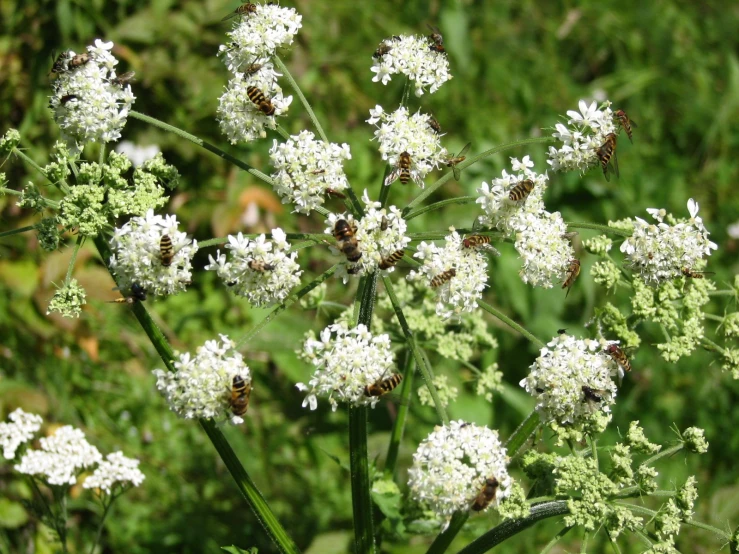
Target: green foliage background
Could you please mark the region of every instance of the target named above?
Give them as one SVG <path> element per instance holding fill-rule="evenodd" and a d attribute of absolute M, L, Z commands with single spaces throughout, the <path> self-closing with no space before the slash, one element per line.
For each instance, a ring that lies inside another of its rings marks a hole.
<path fill-rule="evenodd" d="M 633 146 L 624 140 L 619 147 L 621 179 L 607 184 L 600 173 L 554 175 L 546 199 L 548 209 L 561 211 L 566 220 L 600 222 L 645 214 L 646 207 L 662 207 L 685 216 L 687 198 L 694 197 L 719 249 L 708 264 L 720 284 L 739 272 L 736 242 L 727 238 L 726 227 L 739 219 L 738 179 L 739 115 L 738 4 L 729 2 L 621 1 L 333 2 L 305 0 L 287 3 L 303 14 L 303 28 L 287 61 L 333 141 L 351 143 L 353 159 L 345 168 L 356 191 L 368 188 L 376 197 L 384 168 L 364 120 L 377 103 L 389 109 L 398 104 L 403 84 L 396 78 L 387 88 L 371 82 L 370 57 L 381 38 L 398 33 L 427 33 L 426 22 L 441 27 L 455 78 L 436 94 L 420 99 L 448 133 L 444 144 L 454 152 L 470 140 L 476 153 L 504 142 L 541 135 L 581 99 L 602 93 L 639 123 Z M 30 234 L 0 240 L 0 417 L 19 406 L 42 414 L 48 421 L 81 426 L 104 453 L 119 449 L 141 459 L 146 482 L 118 502 L 105 530 L 106 552 L 215 553 L 221 545 L 259 546 L 259 552 L 274 551 L 197 424 L 176 420 L 155 390 L 150 370 L 162 366 L 127 307 L 110 304 L 112 282 L 91 248 L 81 254 L 75 274 L 91 298 L 80 321 L 71 322 L 44 315 L 55 282 L 61 282 L 71 250 L 45 255 Z M 43 165 L 58 132 L 47 110 L 52 52 L 70 48 L 78 51 L 98 37 L 115 42 L 121 70 L 136 70 L 135 109 L 199 135 L 267 172 L 271 139 L 235 149 L 220 136 L 213 116 L 228 73 L 215 54 L 230 26 L 219 20 L 237 5 L 226 1 L 67 0 L 28 2 L 6 0 L 0 4 L 0 130 L 19 128 L 27 154 Z M 351 535 L 346 414 L 322 407 L 314 413 L 304 409 L 294 383 L 307 378 L 308 370 L 293 354 L 306 330 L 323 328 L 326 317 L 294 309 L 268 326 L 248 347 L 246 354 L 257 377 L 247 425 L 226 431 L 246 467 L 289 532 L 310 554 L 346 552 Z M 659 469 L 665 485 L 697 473 L 701 492 L 696 518 L 720 527 L 739 522 L 736 458 L 739 453 L 737 386 L 703 351 L 675 365 L 664 363 L 650 344 L 661 338 L 647 327 L 631 373 L 626 379 L 607 435 L 612 443 L 634 418 L 640 420 L 652 441 L 670 441 L 669 424 L 704 426 L 711 448 L 705 457 L 663 463 Z M 286 230 L 320 231 L 322 222 L 289 214 L 265 186 L 194 145 L 130 119 L 123 137 L 141 144 L 158 144 L 184 178 L 169 207 L 198 239 L 269 229 L 274 219 Z M 492 265 L 488 299 L 545 340 L 562 327 L 579 335 L 605 297 L 587 276 L 593 258 L 583 257 L 583 275 L 566 302 L 560 289 L 533 290 L 521 284 L 515 252 L 506 247 Z M 203 271 L 187 294 L 148 304 L 177 348 L 190 350 L 218 333 L 241 337 L 263 314 L 228 295 Z M 462 392 L 450 415 L 494 426 L 507 437 L 532 405 L 516 387 L 536 354 L 534 348 L 504 328 L 495 329 L 501 348 L 482 354 L 477 366 L 497 360 L 509 385 L 491 406 L 475 398 L 470 373 L 456 364 L 433 360 Z M 21 503 L 31 492 L 0 464 L 0 552 L 33 542 L 40 553 L 53 551 L 48 534 L 31 521 Z M 460 183 L 445 186 L 434 199 L 469 194 L 509 165 L 502 154 L 466 169 Z M 401 483 L 414 448 L 435 424 L 433 411 L 415 408 L 401 451 Z M 468 205 L 414 220 L 414 231 L 472 224 L 477 210 Z M 381 404 L 371 416 L 370 455 L 382 467 L 393 410 Z M 505 552 L 537 552 L 559 528 L 548 522 L 512 540 Z M 0 199 L 0 231 L 31 224 L 36 217 L 17 209 L 10 197 Z M 714 552 L 719 546 L 705 531 L 685 530 L 676 544 L 691 552 Z M 86 533 L 97 509 L 83 493 L 73 503 L 73 528 Z M 385 541 L 387 552 L 425 552 L 431 537 Z M 40 178 L 12 159 L 2 166 L 14 188 Z M 297 100 L 282 125 L 293 133 L 311 125 Z M 495 523 L 488 517 L 476 517 L 454 545 L 461 546 Z M 313 273 L 333 264 L 324 248 L 300 256 Z M 259 223 L 245 228 L 238 219 L 249 201 L 260 207 Z M 532 156 L 539 169 L 546 167 L 544 146 L 509 153 Z M 391 202 L 402 207 L 417 192 L 411 187 L 391 192 Z M 353 291 L 338 285 L 330 290 L 329 301 L 348 302 Z M 194 263 L 202 268 L 209 253 L 203 250 Z M 626 539 L 622 552 L 641 551 Z M 627 302 L 623 291 L 613 302 Z"/>

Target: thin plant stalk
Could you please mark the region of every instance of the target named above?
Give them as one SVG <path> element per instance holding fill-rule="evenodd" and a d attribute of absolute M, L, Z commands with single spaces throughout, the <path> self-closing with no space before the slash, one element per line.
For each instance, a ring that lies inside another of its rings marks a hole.
<path fill-rule="evenodd" d="M 85 237 L 81 235 L 78 237 L 74 247 L 65 278 L 64 283 L 66 287 L 70 283 L 77 256 L 84 242 Z"/>
<path fill-rule="evenodd" d="M 474 203 L 478 197 L 472 196 L 462 196 L 455 198 L 444 200 L 421 207 L 408 213 L 404 218 L 407 221 L 419 216 L 430 211 L 438 210 L 449 205 Z"/>
<path fill-rule="evenodd" d="M 607 225 L 585 222 L 571 222 L 566 224 L 568 229 L 587 229 L 600 231 L 604 233 L 609 233 L 628 238 L 633 234 L 631 232 L 611 227 Z"/>
<path fill-rule="evenodd" d="M 288 81 L 294 90 L 309 116 L 320 137 L 326 143 L 330 143 L 324 131 L 313 110 L 303 93 L 298 84 L 295 80 L 286 66 L 279 57 L 275 56 L 274 55 L 273 60 L 278 69 L 282 72 L 284 76 Z"/>
<path fill-rule="evenodd" d="M 443 554 L 447 549 L 464 525 L 469 517 L 469 511 L 458 511 L 453 514 L 448 527 L 443 532 L 438 535 L 430 546 L 426 554 Z"/>
<path fill-rule="evenodd" d="M 404 352 L 404 362 L 403 379 L 400 392 L 400 403 L 398 409 L 397 415 L 393 424 L 384 471 L 391 476 L 395 475 L 396 468 L 400 445 L 403 435 L 406 421 L 410 407 L 410 402 L 412 391 L 415 363 L 412 353 L 407 347 Z"/>
<path fill-rule="evenodd" d="M 551 550 L 561 539 L 563 537 L 574 527 L 572 526 L 567 526 L 560 530 L 545 546 L 542 550 L 540 554 L 548 554 Z"/>
<path fill-rule="evenodd" d="M 545 343 L 536 337 L 522 326 L 504 314 L 496 308 L 482 301 L 478 301 L 478 306 L 521 334 L 536 345 L 539 348 L 545 348 Z"/>
<path fill-rule="evenodd" d="M 113 502 L 115 499 L 112 495 L 108 502 L 104 502 L 104 508 L 103 512 L 98 528 L 95 539 L 90 549 L 90 554 L 94 554 L 96 548 L 100 540 L 104 528 L 104 524 L 112 506 Z"/>

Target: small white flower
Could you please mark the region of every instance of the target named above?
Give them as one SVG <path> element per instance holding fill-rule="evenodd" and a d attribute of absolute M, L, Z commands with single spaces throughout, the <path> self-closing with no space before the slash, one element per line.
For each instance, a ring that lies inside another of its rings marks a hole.
<path fill-rule="evenodd" d="M 727 231 L 728 236 L 733 239 L 739 239 L 739 221 L 736 222 L 728 226 Z"/>
<path fill-rule="evenodd" d="M 389 48 L 388 52 L 381 56 L 373 57 L 373 64 L 370 70 L 376 74 L 373 78 L 373 82 L 381 81 L 384 86 L 391 80 L 391 76 L 395 74 L 404 74 L 414 82 L 416 96 L 423 95 L 426 87 L 430 87 L 429 92 L 434 93 L 439 87 L 452 78 L 449 69 L 448 59 L 445 53 L 437 52 L 431 49 L 432 44 L 427 37 L 411 36 L 402 36 L 382 40 L 380 48 Z"/>
<path fill-rule="evenodd" d="M 308 131 L 302 131 L 297 135 L 293 135 L 284 143 L 279 143 L 275 140 L 269 154 L 276 171 L 272 175 L 275 190 L 284 203 L 292 202 L 295 206 L 295 211 L 306 215 L 324 203 L 324 196 L 328 188 L 340 193 L 349 187 L 343 168 L 343 161 L 351 158 L 349 145 L 345 143 L 341 145 L 316 140 L 314 134 Z"/>
<path fill-rule="evenodd" d="M 245 238 L 240 232 L 237 236 L 229 235 L 226 248 L 230 250 L 230 256 L 217 252 L 216 258 L 209 256 L 210 264 L 205 267 L 206 270 L 215 270 L 219 276 L 235 294 L 246 298 L 255 307 L 265 307 L 282 302 L 299 282 L 302 271 L 296 261 L 297 252 L 290 253 L 290 245 L 286 239 L 286 234 L 279 228 L 272 230 L 272 240 L 268 241 L 263 234 L 254 239 Z"/>
<path fill-rule="evenodd" d="M 409 471 L 409 489 L 414 499 L 426 505 L 446 521 L 446 525 L 454 512 L 468 510 L 482 490 L 488 478 L 495 478 L 498 483 L 495 499 L 484 510 L 496 505 L 509 494 L 513 481 L 508 473 L 506 451 L 501 442 L 497 431 L 461 421 L 451 421 L 448 426 L 438 426 L 419 446 L 413 457 L 413 464 Z"/>
<path fill-rule="evenodd" d="M 146 161 L 154 158 L 160 151 L 159 145 L 141 146 L 130 141 L 121 141 L 116 145 L 115 150 L 117 152 L 126 155 L 134 167 L 139 167 Z"/>
<path fill-rule="evenodd" d="M 232 414 L 230 402 L 233 378 L 240 375 L 247 387 L 251 387 L 252 376 L 249 368 L 244 362 L 242 355 L 234 350 L 235 344 L 226 335 L 220 335 L 221 341 L 213 340 L 206 341 L 204 345 L 198 348 L 194 357 L 189 353 L 178 353 L 178 360 L 173 362 L 177 372 L 169 372 L 158 368 L 152 372 L 157 378 L 156 386 L 164 395 L 171 409 L 181 417 L 188 419 L 197 418 L 208 418 L 223 422 L 228 419 L 234 424 L 242 423 L 244 418 Z"/>
<path fill-rule="evenodd" d="M 462 237 L 452 229 L 452 233 L 445 237 L 445 245 L 440 247 L 433 243 L 422 242 L 413 256 L 423 261 L 423 265 L 417 270 L 410 271 L 408 281 L 424 281 L 429 287 L 433 279 L 453 269 L 456 273 L 445 282 L 436 287 L 438 294 L 436 312 L 440 317 L 447 318 L 477 309 L 477 301 L 481 299 L 483 290 L 487 285 L 487 258 L 482 250 L 474 248 L 463 248 Z"/>
<path fill-rule="evenodd" d="M 147 293 L 159 296 L 176 294 L 183 291 L 192 282 L 192 259 L 198 249 L 196 240 L 190 242 L 185 232 L 178 231 L 178 223 L 175 215 L 160 216 L 154 215 L 153 210 L 149 210 L 145 217 L 134 217 L 122 227 L 116 229 L 111 240 L 111 247 L 113 251 L 110 262 L 111 268 L 117 277 L 121 290 L 130 290 L 135 283 Z M 173 260 L 169 266 L 162 265 L 160 242 L 164 235 L 168 235 L 172 243 L 174 254 Z"/>
<path fill-rule="evenodd" d="M 53 435 L 40 439 L 41 450 L 28 450 L 23 456 L 19 464 L 14 467 L 19 472 L 25 474 L 39 476 L 50 485 L 74 485 L 81 470 L 93 466 L 101 461 L 102 457 L 98 450 L 87 442 L 82 431 L 71 426 L 64 426 L 57 429 Z"/>
<path fill-rule="evenodd" d="M 138 469 L 139 464 L 139 460 L 126 457 L 122 452 L 118 451 L 106 456 L 106 461 L 101 461 L 95 470 L 92 475 L 88 476 L 83 483 L 83 488 L 90 489 L 100 489 L 110 494 L 116 485 L 122 488 L 129 486 L 139 486 L 145 478 L 144 474 Z"/>
<path fill-rule="evenodd" d="M 567 227 L 559 212 L 550 213 L 542 210 L 538 215 L 529 213 L 522 214 L 518 219 L 516 225 L 520 229 L 516 234 L 515 247 L 521 258 L 523 263 L 522 269 L 519 273 L 525 283 L 546 288 L 551 288 L 554 281 L 562 281 L 566 276 L 570 262 L 574 257 L 574 250 L 570 242 L 566 237 Z"/>
<path fill-rule="evenodd" d="M 364 324 L 350 330 L 342 323 L 327 326 L 320 334 L 320 340 L 307 339 L 300 356 L 310 361 L 316 369 L 308 384 L 297 383 L 298 390 L 308 393 L 302 407 L 309 406 L 312 411 L 316 409 L 318 396 L 326 397 L 335 412 L 339 402 L 360 406 L 369 405 L 373 407 L 380 400 L 380 396 L 366 396 L 365 387 L 392 376 L 395 366 L 389 335 L 385 334 L 373 336 Z"/>
<path fill-rule="evenodd" d="M 8 415 L 10 422 L 0 422 L 0 446 L 3 450 L 4 459 L 11 459 L 15 457 L 16 451 L 20 445 L 32 439 L 35 433 L 39 430 L 43 420 L 41 416 L 24 412 L 20 407 Z"/>

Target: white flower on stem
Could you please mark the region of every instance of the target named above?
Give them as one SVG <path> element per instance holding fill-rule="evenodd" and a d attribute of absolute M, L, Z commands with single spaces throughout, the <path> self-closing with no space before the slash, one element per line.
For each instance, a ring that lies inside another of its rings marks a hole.
<path fill-rule="evenodd" d="M 391 166 L 396 167 L 401 153 L 407 152 L 411 158 L 411 172 L 414 181 L 423 188 L 423 180 L 428 173 L 446 162 L 449 157 L 447 150 L 441 146 L 440 137 L 429 125 L 431 116 L 418 112 L 410 114 L 407 108 L 402 107 L 391 113 L 385 113 L 380 105 L 370 110 L 371 117 L 366 122 L 376 125 L 375 137 L 379 142 L 379 151 L 383 160 L 387 161 Z"/>
<path fill-rule="evenodd" d="M 251 64 L 271 58 L 279 47 L 291 45 L 295 36 L 302 25 L 302 16 L 298 14 L 294 8 L 283 7 L 276 4 L 258 4 L 255 12 L 234 18 L 235 26 L 227 35 L 228 39 L 227 44 L 219 46 L 219 55 L 222 55 L 229 70 L 234 73 L 242 72 Z"/>
<path fill-rule="evenodd" d="M 648 213 L 656 220 L 657 224 L 650 223 L 640 218 L 634 218 L 634 229 L 632 235 L 622 243 L 621 248 L 630 267 L 637 271 L 646 283 L 654 285 L 681 276 L 684 269 L 694 270 L 703 266 L 703 258 L 710 255 L 712 250 L 717 249 L 717 245 L 709 240 L 709 233 L 698 215 L 698 203 L 691 198 L 688 202 L 689 220 L 680 220 L 673 225 L 663 222 L 667 216 L 666 210 L 648 209 Z M 669 221 L 676 221 L 670 216 Z"/>
<path fill-rule="evenodd" d="M 198 249 L 197 242 L 189 240 L 186 233 L 178 230 L 178 223 L 175 215 L 159 216 L 150 209 L 144 217 L 134 217 L 122 227 L 116 229 L 111 240 L 112 255 L 110 261 L 110 267 L 117 277 L 121 290 L 130 290 L 135 283 L 147 293 L 162 296 L 176 294 L 183 291 L 192 282 L 192 259 Z M 161 240 L 165 234 L 171 239 L 174 256 L 169 266 L 163 265 L 161 254 Z"/>
<path fill-rule="evenodd" d="M 463 248 L 462 237 L 452 228 L 442 248 L 433 243 L 422 242 L 414 256 L 424 262 L 420 269 L 409 272 L 408 281 L 422 281 L 431 287 L 436 278 L 453 271 L 453 275 L 435 287 L 438 292 L 436 312 L 440 317 L 447 318 L 475 310 L 478 306 L 477 301 L 481 299 L 483 290 L 487 285 L 487 257 L 483 250 L 475 248 Z"/>
<path fill-rule="evenodd" d="M 300 383 L 296 385 L 299 390 L 308 393 L 302 407 L 309 406 L 311 410 L 317 409 L 317 396 L 326 397 L 335 412 L 339 402 L 347 403 L 355 406 L 373 406 L 380 400 L 380 396 L 367 396 L 364 388 L 389 377 L 394 373 L 395 365 L 389 336 L 385 334 L 373 336 L 365 325 L 360 324 L 356 328 L 348 329 L 343 322 L 327 326 L 320 334 L 320 340 L 309 339 L 305 342 L 301 356 L 311 362 L 316 369 L 308 384 Z"/>
<path fill-rule="evenodd" d="M 559 212 L 550 213 L 542 210 L 538 215 L 529 213 L 523 214 L 517 219 L 516 226 L 520 229 L 516 234 L 515 247 L 521 258 L 523 263 L 522 269 L 519 273 L 525 283 L 546 288 L 551 288 L 554 281 L 560 281 L 565 278 L 571 261 L 576 256 L 570 241 L 566 236 L 567 227 Z"/>
<path fill-rule="evenodd" d="M 11 459 L 15 457 L 16 451 L 20 445 L 31 440 L 36 432 L 40 429 L 43 419 L 39 415 L 27 413 L 19 408 L 8 415 L 10 422 L 0 422 L 0 446 L 3 450 L 3 455 L 5 459 Z"/>
<path fill-rule="evenodd" d="M 90 489 L 100 489 L 109 495 L 116 486 L 123 488 L 139 486 L 146 477 L 138 468 L 140 461 L 124 456 L 122 452 L 118 451 L 106 456 L 105 460 L 100 462 L 93 474 L 87 477 L 83 483 L 83 488 Z"/>
<path fill-rule="evenodd" d="M 254 74 L 249 75 L 238 73 L 229 82 L 224 93 L 219 100 L 219 105 L 216 112 L 221 131 L 233 145 L 239 142 L 248 142 L 266 137 L 266 129 L 277 129 L 276 117 L 286 114 L 289 106 L 292 102 L 292 96 L 284 97 L 283 92 L 277 81 L 278 74 L 274 70 L 271 64 L 265 62 L 264 67 Z M 254 86 L 264 95 L 265 100 L 274 107 L 274 114 L 270 115 L 265 114 L 249 97 L 248 88 Z"/>
<path fill-rule="evenodd" d="M 414 83 L 416 96 L 422 96 L 428 86 L 430 94 L 436 92 L 440 86 L 453 77 L 449 72 L 449 62 L 446 54 L 432 50 L 431 43 L 427 37 L 419 36 L 408 36 L 404 35 L 383 40 L 380 46 L 382 50 L 389 49 L 384 55 L 373 57 L 373 64 L 371 70 L 375 75 L 372 80 L 386 85 L 394 74 L 404 74 Z"/>
<path fill-rule="evenodd" d="M 290 246 L 282 229 L 277 228 L 272 231 L 272 240 L 267 240 L 264 234 L 252 239 L 246 238 L 240 233 L 236 236 L 229 235 L 226 247 L 230 252 L 230 257 L 218 251 L 215 259 L 209 255 L 210 264 L 205 267 L 206 270 L 215 270 L 220 278 L 227 284 L 232 292 L 247 299 L 255 307 L 265 307 L 282 302 L 299 282 L 302 271 L 296 261 L 297 252 L 290 252 Z"/>
<path fill-rule="evenodd" d="M 72 51 L 67 52 L 62 58 L 63 68 L 53 84 L 53 94 L 50 98 L 50 107 L 53 112 L 53 116 L 66 140 L 80 143 L 97 142 L 111 142 L 119 139 L 135 97 L 129 84 L 117 84 L 113 82 L 117 76 L 114 68 L 118 62 L 110 52 L 113 46 L 112 42 L 105 43 L 97 39 L 94 46 L 87 46 L 87 52 L 79 55 Z M 80 64 L 85 58 L 89 61 Z"/>
<path fill-rule="evenodd" d="M 509 495 L 513 481 L 508 473 L 506 450 L 499 438 L 497 431 L 459 420 L 450 422 L 447 426 L 437 426 L 431 434 L 421 442 L 413 457 L 413 464 L 409 471 L 409 486 L 412 498 L 426 505 L 434 512 L 445 520 L 444 529 L 455 512 L 469 510 L 484 487 L 488 478 L 495 478 L 499 484 L 494 499 L 484 510 L 496 505 Z"/>
<path fill-rule="evenodd" d="M 157 379 L 156 387 L 164 394 L 171 410 L 186 419 L 207 418 L 219 421 L 229 420 L 234 424 L 243 423 L 243 418 L 232 413 L 230 401 L 233 378 L 240 375 L 247 387 L 251 386 L 252 376 L 249 368 L 245 363 L 241 354 L 234 350 L 235 344 L 226 335 L 220 335 L 221 341 L 213 340 L 206 341 L 203 346 L 198 347 L 194 357 L 189 353 L 178 353 L 178 358 L 174 363 L 177 372 L 171 372 L 156 368 L 153 373 Z"/>
<path fill-rule="evenodd" d="M 98 450 L 87 442 L 82 431 L 71 426 L 64 426 L 57 429 L 53 435 L 40 439 L 40 450 L 28 450 L 15 467 L 18 472 L 39 477 L 50 485 L 74 485 L 81 470 L 88 468 L 100 462 L 102 457 Z"/>
<path fill-rule="evenodd" d="M 539 215 L 544 209 L 543 196 L 548 184 L 548 175 L 535 173 L 532 169 L 533 165 L 528 155 L 520 161 L 516 158 L 511 158 L 513 173 L 509 174 L 503 169 L 501 177 L 492 180 L 489 186 L 485 181 L 477 191 L 480 195 L 476 202 L 480 205 L 485 213 L 478 218 L 481 224 L 488 227 L 494 227 L 504 231 L 518 231 L 524 229 L 526 214 Z M 525 181 L 531 181 L 533 188 L 524 199 L 516 201 L 510 199 L 510 195 L 516 187 L 523 188 Z"/>
<path fill-rule="evenodd" d="M 314 134 L 309 131 L 302 131 L 297 135 L 293 135 L 285 143 L 279 143 L 275 140 L 270 151 L 271 160 L 276 171 L 271 175 L 275 190 L 284 203 L 292 202 L 295 206 L 295 211 L 306 215 L 323 204 L 327 188 L 340 193 L 348 188 L 348 181 L 343 169 L 343 161 L 351 158 L 349 145 L 345 143 L 341 145 L 316 140 Z"/>
<path fill-rule="evenodd" d="M 556 132 L 552 135 L 562 143 L 559 147 L 549 147 L 549 158 L 548 162 L 554 171 L 570 171 L 577 170 L 584 173 L 591 168 L 601 164 L 595 151 L 604 144 L 608 134 L 613 133 L 618 134 L 620 129 L 615 120 L 609 101 L 604 102 L 599 109 L 594 101 L 590 106 L 582 99 L 579 103 L 580 112 L 567 111 L 569 128 L 561 123 L 555 124 Z"/>

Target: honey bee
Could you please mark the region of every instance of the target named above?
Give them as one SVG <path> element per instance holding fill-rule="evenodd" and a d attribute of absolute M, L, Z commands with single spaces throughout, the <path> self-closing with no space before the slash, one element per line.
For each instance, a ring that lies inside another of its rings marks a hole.
<path fill-rule="evenodd" d="M 467 237 L 463 240 L 463 244 L 464 248 L 476 248 L 474 247 L 485 245 L 490 243 L 491 239 L 489 236 L 477 235 L 474 235 Z"/>
<path fill-rule="evenodd" d="M 257 272 L 261 272 L 270 271 L 274 270 L 276 266 L 272 264 L 266 264 L 263 260 L 259 260 L 251 259 L 247 264 L 250 269 Z"/>
<path fill-rule="evenodd" d="M 682 275 L 689 278 L 699 279 L 703 279 L 708 274 L 713 274 L 713 272 L 694 271 L 684 266 L 681 270 Z"/>
<path fill-rule="evenodd" d="M 222 19 L 221 21 L 225 21 L 234 17 L 239 16 L 248 15 L 257 12 L 257 5 L 250 3 L 245 3 L 240 6 L 235 10 L 231 13 Z"/>
<path fill-rule="evenodd" d="M 436 276 L 430 281 L 430 285 L 432 288 L 436 288 L 451 280 L 452 278 L 456 276 L 456 271 L 455 267 L 445 271 Z"/>
<path fill-rule="evenodd" d="M 615 116 L 626 133 L 631 143 L 633 143 L 632 132 L 632 127 L 634 128 L 638 127 L 636 123 L 630 119 L 628 115 L 623 110 L 619 110 L 615 112 Z"/>
<path fill-rule="evenodd" d="M 426 24 L 433 33 L 428 37 L 431 43 L 430 48 L 434 51 L 443 54 L 447 54 L 443 45 L 443 37 L 437 27 Z"/>
<path fill-rule="evenodd" d="M 441 129 L 440 125 L 436 119 L 432 116 L 429 116 L 428 123 L 429 127 L 437 134 L 441 134 Z"/>
<path fill-rule="evenodd" d="M 74 94 L 67 94 L 69 95 L 65 95 L 60 98 L 60 104 L 66 106 L 67 103 L 74 100 L 79 100 L 78 96 Z"/>
<path fill-rule="evenodd" d="M 594 389 L 590 387 L 582 385 L 581 389 L 583 393 L 585 401 L 600 403 L 603 399 L 603 395 L 605 391 Z"/>
<path fill-rule="evenodd" d="M 463 148 L 457 155 L 447 159 L 446 163 L 447 167 L 452 167 L 455 180 L 459 181 L 461 170 L 457 166 L 466 159 L 465 155 L 469 149 L 472 144 L 468 142 Z"/>
<path fill-rule="evenodd" d="M 135 75 L 135 71 L 130 71 L 125 73 L 124 73 L 111 80 L 111 83 L 122 88 L 128 83 L 132 81 Z"/>
<path fill-rule="evenodd" d="M 606 136 L 606 140 L 601 146 L 596 149 L 596 154 L 601 164 L 606 181 L 610 181 L 609 172 L 613 172 L 618 178 L 619 173 L 616 155 L 617 139 L 617 134 L 611 133 Z M 608 163 L 612 161 L 614 163 Z"/>
<path fill-rule="evenodd" d="M 570 261 L 569 265 L 566 278 L 562 286 L 563 289 L 566 288 L 568 289 L 566 294 L 566 298 L 567 297 L 572 286 L 580 273 L 581 265 L 579 259 L 574 258 Z"/>
<path fill-rule="evenodd" d="M 376 59 L 380 59 L 392 50 L 392 45 L 391 47 L 389 39 L 384 39 L 379 45 L 375 52 L 374 52 L 372 57 Z"/>
<path fill-rule="evenodd" d="M 69 51 L 65 51 L 60 53 L 55 60 L 49 73 L 49 74 L 53 73 L 57 74 L 61 73 L 65 71 L 65 63 L 69 57 Z"/>
<path fill-rule="evenodd" d="M 533 190 L 535 185 L 534 181 L 530 179 L 526 179 L 519 182 L 512 188 L 509 193 L 509 200 L 513 202 L 518 202 L 526 199 Z"/>
<path fill-rule="evenodd" d="M 389 222 L 386 216 L 383 216 L 381 222 L 380 229 L 381 231 L 385 231 L 388 229 L 389 223 Z"/>
<path fill-rule="evenodd" d="M 275 108 L 270 99 L 266 97 L 260 89 L 254 86 L 249 86 L 247 89 L 248 98 L 256 105 L 261 112 L 268 116 L 272 116 L 275 112 Z"/>
<path fill-rule="evenodd" d="M 233 377 L 229 403 L 232 413 L 236 416 L 243 416 L 247 411 L 252 388 L 251 384 L 246 382 L 239 374 Z"/>
<path fill-rule="evenodd" d="M 422 183 L 420 176 L 416 170 L 412 168 L 413 163 L 410 155 L 406 150 L 398 155 L 398 161 L 396 166 L 387 177 L 384 182 L 385 185 L 389 185 L 397 179 L 405 186 L 411 179 L 420 186 Z"/>
<path fill-rule="evenodd" d="M 396 264 L 404 255 L 404 250 L 402 249 L 396 251 L 386 258 L 383 258 L 379 264 L 379 269 L 384 270 L 388 269 Z"/>
<path fill-rule="evenodd" d="M 339 246 L 339 250 L 346 256 L 348 261 L 352 262 L 356 262 L 360 260 L 363 255 L 359 249 L 358 242 L 355 236 L 355 228 L 343 219 L 339 219 L 335 224 L 333 231 L 334 236 Z"/>
<path fill-rule="evenodd" d="M 475 499 L 471 507 L 472 511 L 481 511 L 488 507 L 491 502 L 495 500 L 498 487 L 499 487 L 499 481 L 494 477 L 488 477 L 482 489 Z"/>
<path fill-rule="evenodd" d="M 326 188 L 325 191 L 328 196 L 330 196 L 338 198 L 344 200 L 347 198 L 344 194 L 332 188 Z"/>
<path fill-rule="evenodd" d="M 132 304 L 136 302 L 141 302 L 145 301 L 147 297 L 146 292 L 141 285 L 137 283 L 134 283 L 131 285 L 130 296 L 126 297 L 119 298 L 112 301 L 114 303 L 125 303 Z"/>
<path fill-rule="evenodd" d="M 160 258 L 162 266 L 167 267 L 171 266 L 173 259 L 175 254 L 172 241 L 168 234 L 163 234 L 160 240 Z"/>
<path fill-rule="evenodd" d="M 606 353 L 609 354 L 613 361 L 617 363 L 625 372 L 630 372 L 632 368 L 631 363 L 629 359 L 621 348 L 617 344 L 613 343 L 608 345 L 605 349 Z"/>
<path fill-rule="evenodd" d="M 391 391 L 396 388 L 403 378 L 403 374 L 394 374 L 389 377 L 384 379 L 381 379 L 374 383 L 365 387 L 364 392 L 365 396 L 372 397 L 376 397 L 381 396 Z"/>
<path fill-rule="evenodd" d="M 68 61 L 67 66 L 68 70 L 71 70 L 83 66 L 91 60 L 91 56 L 87 53 L 83 53 L 74 56 Z"/>

